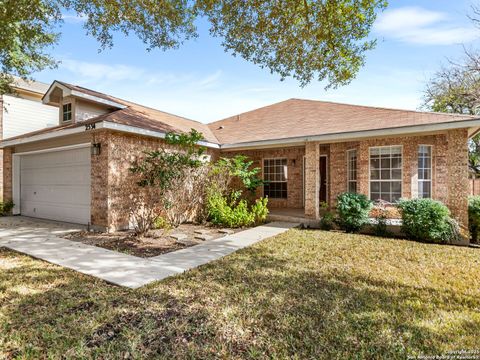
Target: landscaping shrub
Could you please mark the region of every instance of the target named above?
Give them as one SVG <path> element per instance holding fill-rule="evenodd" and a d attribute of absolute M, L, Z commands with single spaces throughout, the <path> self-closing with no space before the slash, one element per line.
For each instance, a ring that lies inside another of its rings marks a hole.
<path fill-rule="evenodd" d="M 0 216 L 4 216 L 10 214 L 14 206 L 14 204 L 12 200 L 5 202 L 0 202 Z"/>
<path fill-rule="evenodd" d="M 268 211 L 267 206 L 268 198 L 257 199 L 254 205 L 249 208 L 247 201 L 244 199 L 240 200 L 238 199 L 240 194 L 237 192 L 233 192 L 230 199 L 218 192 L 212 192 L 208 198 L 208 217 L 211 222 L 216 225 L 234 228 L 248 226 L 265 221 Z"/>
<path fill-rule="evenodd" d="M 468 202 L 469 229 L 471 236 L 472 242 L 478 242 L 479 238 L 480 226 L 480 196 L 470 196 Z"/>
<path fill-rule="evenodd" d="M 372 203 L 364 194 L 348 193 L 342 193 L 337 198 L 337 213 L 338 215 L 337 222 L 341 229 L 342 229 L 349 233 L 359 232 L 368 222 L 369 217 L 369 213 L 372 207 Z"/>
<path fill-rule="evenodd" d="M 172 226 L 168 220 L 164 217 L 160 216 L 158 216 L 155 220 L 153 228 L 156 229 L 160 229 L 169 230 L 173 227 Z"/>
<path fill-rule="evenodd" d="M 251 211 L 254 215 L 255 223 L 256 224 L 264 223 L 266 221 L 269 211 L 267 206 L 268 202 L 268 198 L 262 198 L 255 200 L 255 202 L 251 207 Z"/>
<path fill-rule="evenodd" d="M 335 219 L 334 214 L 328 211 L 326 212 L 325 212 L 320 220 L 320 229 L 323 230 L 329 231 L 333 229 L 334 227 L 334 223 Z"/>
<path fill-rule="evenodd" d="M 398 207 L 400 208 L 402 217 L 402 232 L 410 239 L 418 240 L 435 243 L 449 243 L 459 238 L 459 227 L 455 220 L 450 218 L 450 212 L 444 204 L 438 201 L 430 199 L 412 199 L 410 200 L 399 200 Z"/>

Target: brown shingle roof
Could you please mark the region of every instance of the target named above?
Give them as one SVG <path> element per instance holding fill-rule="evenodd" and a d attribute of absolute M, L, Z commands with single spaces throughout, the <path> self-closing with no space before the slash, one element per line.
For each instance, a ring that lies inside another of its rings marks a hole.
<path fill-rule="evenodd" d="M 58 81 L 57 82 L 72 90 L 78 91 L 88 95 L 115 102 L 127 107 L 91 119 L 87 122 L 83 122 L 70 125 L 66 125 L 58 126 L 41 130 L 34 133 L 30 133 L 19 136 L 23 138 L 32 135 L 47 132 L 55 131 L 67 128 L 82 126 L 87 123 L 91 123 L 103 121 L 109 121 L 119 124 L 133 126 L 155 131 L 166 132 L 189 132 L 192 128 L 202 133 L 206 141 L 217 144 L 218 141 L 207 125 L 199 122 L 158 110 L 121 99 L 82 87 Z"/>
<path fill-rule="evenodd" d="M 230 144 L 256 141 L 280 139 L 342 133 L 359 131 L 385 129 L 416 125 L 420 125 L 441 123 L 475 119 L 480 118 L 474 116 L 390 109 L 345 104 L 321 101 L 293 99 L 281 102 L 214 122 L 208 125 L 221 144 Z"/>

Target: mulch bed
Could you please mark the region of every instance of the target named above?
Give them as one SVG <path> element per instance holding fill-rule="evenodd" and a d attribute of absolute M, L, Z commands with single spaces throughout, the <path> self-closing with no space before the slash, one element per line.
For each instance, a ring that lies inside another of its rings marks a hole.
<path fill-rule="evenodd" d="M 146 258 L 155 256 L 189 247 L 206 241 L 195 238 L 200 235 L 195 231 L 203 231 L 212 238 L 208 240 L 213 240 L 225 236 L 225 233 L 220 232 L 221 229 L 206 225 L 190 224 L 182 224 L 176 228 L 165 230 L 163 229 L 153 230 L 146 236 L 141 237 L 137 236 L 131 231 L 121 231 L 109 233 L 103 232 L 88 232 L 84 231 L 67 234 L 64 238 L 82 243 L 120 252 L 135 256 Z M 185 234 L 186 238 L 178 241 L 171 236 L 175 234 Z M 243 229 L 230 229 L 235 233 Z"/>

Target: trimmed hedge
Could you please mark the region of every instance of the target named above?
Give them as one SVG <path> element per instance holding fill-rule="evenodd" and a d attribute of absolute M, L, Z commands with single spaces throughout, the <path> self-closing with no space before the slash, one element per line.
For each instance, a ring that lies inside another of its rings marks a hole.
<path fill-rule="evenodd" d="M 435 200 L 424 198 L 426 199 L 403 199 L 398 202 L 398 206 L 401 211 L 402 219 L 402 231 L 408 238 L 433 243 L 450 243 L 459 238 L 459 227 L 456 221 L 450 217 L 450 210 L 442 203 Z"/>
<path fill-rule="evenodd" d="M 352 233 L 359 232 L 363 227 L 369 223 L 369 213 L 372 208 L 373 204 L 364 194 L 350 193 L 346 192 L 341 194 L 337 198 L 337 204 L 336 208 L 338 217 L 337 218 L 337 222 L 340 228 L 344 230 L 348 233 Z"/>

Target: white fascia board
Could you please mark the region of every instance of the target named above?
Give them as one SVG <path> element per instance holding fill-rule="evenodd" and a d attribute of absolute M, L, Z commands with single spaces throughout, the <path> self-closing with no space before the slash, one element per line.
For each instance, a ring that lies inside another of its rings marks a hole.
<path fill-rule="evenodd" d="M 94 130 L 86 130 L 84 126 L 77 126 L 79 127 L 70 128 L 31 136 L 23 138 L 2 141 L 0 144 L 0 148 L 2 148 L 33 142 L 51 139 L 52 138 L 60 137 Z M 164 139 L 166 135 L 166 132 L 154 131 L 132 126 L 105 121 L 94 123 L 95 129 L 107 129 L 134 134 Z M 220 145 L 204 141 L 198 141 L 199 145 L 211 148 L 219 149 Z"/>
<path fill-rule="evenodd" d="M 27 137 L 9 140 L 7 139 L 0 143 L 0 148 L 4 148 L 17 145 L 39 141 L 60 137 L 81 133 L 87 131 L 84 126 L 80 126 L 71 128 L 55 131 L 34 135 Z M 103 127 L 102 126 L 102 122 L 94 124 L 96 129 Z"/>
<path fill-rule="evenodd" d="M 128 107 L 124 105 L 117 102 L 116 102 L 98 97 L 74 90 L 71 91 L 71 96 L 82 98 L 86 100 L 91 101 L 102 104 L 121 109 Z"/>
<path fill-rule="evenodd" d="M 480 126 L 480 118 L 473 120 L 468 120 L 434 124 L 418 125 L 384 129 L 349 132 L 320 135 L 296 137 L 280 139 L 264 140 L 231 144 L 224 144 L 219 147 L 223 150 L 233 149 L 237 150 L 240 149 L 268 147 L 283 145 L 292 146 L 305 144 L 307 142 L 321 142 L 325 143 L 350 141 L 375 137 L 409 135 L 417 133 L 442 131 L 456 129 L 476 127 Z"/>
<path fill-rule="evenodd" d="M 166 136 L 166 132 L 155 131 L 133 126 L 104 121 L 103 124 L 103 128 L 108 129 L 139 135 L 147 136 L 151 137 L 164 139 Z M 220 145 L 212 143 L 205 141 L 199 141 L 198 144 L 199 145 L 211 148 L 219 149 Z"/>

